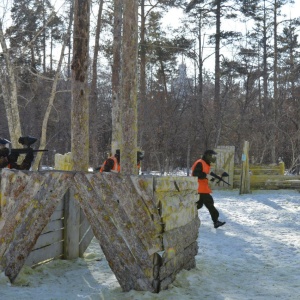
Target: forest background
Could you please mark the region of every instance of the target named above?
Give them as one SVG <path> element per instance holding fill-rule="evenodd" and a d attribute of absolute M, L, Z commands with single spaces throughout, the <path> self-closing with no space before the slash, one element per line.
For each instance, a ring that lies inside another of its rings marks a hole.
<path fill-rule="evenodd" d="M 138 145 L 145 153 L 143 171 L 157 170 L 162 173 L 190 167 L 191 163 L 206 149 L 221 145 L 236 146 L 235 162 L 239 163 L 244 141 L 249 140 L 251 163 L 276 163 L 280 157 L 292 172 L 299 173 L 300 157 L 300 48 L 299 40 L 300 18 L 293 12 L 298 11 L 289 0 L 163 0 L 157 1 L 139 0 L 138 110 Z M 17 100 L 23 135 L 32 135 L 40 138 L 42 130 L 47 128 L 46 147 L 51 151 L 43 157 L 42 164 L 53 166 L 55 153 L 65 153 L 71 150 L 71 77 L 73 0 L 58 1 L 38 0 L 10 1 L 0 0 L 1 19 L 0 24 L 0 41 L 1 45 L 0 62 L 0 135 L 9 139 L 9 112 L 6 105 L 14 96 Z M 116 33 L 116 8 L 122 8 L 122 0 L 92 0 L 91 4 L 90 27 L 89 85 L 90 97 L 90 165 L 97 168 L 111 151 L 112 137 L 113 84 L 114 47 L 121 40 L 122 30 Z"/>

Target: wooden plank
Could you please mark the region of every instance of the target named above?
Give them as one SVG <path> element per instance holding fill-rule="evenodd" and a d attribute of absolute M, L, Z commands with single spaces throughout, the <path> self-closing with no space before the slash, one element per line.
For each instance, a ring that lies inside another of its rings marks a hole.
<path fill-rule="evenodd" d="M 148 206 L 150 202 L 152 206 L 154 201 L 145 201 L 146 194 L 143 198 L 136 192 L 136 187 L 132 181 L 131 176 L 122 176 L 118 174 L 120 176 L 112 176 L 116 174 L 103 173 L 103 178 L 105 182 L 109 187 L 113 187 L 113 192 L 107 189 L 104 190 L 112 195 L 106 195 L 115 201 L 106 201 L 105 205 L 110 214 L 119 217 L 119 221 L 123 223 L 122 218 L 126 219 L 130 227 L 128 231 L 123 225 L 122 229 L 127 230 L 127 234 L 131 234 L 133 239 L 139 239 L 147 250 L 148 254 L 151 255 L 156 252 L 161 250 L 161 240 L 160 236 L 161 228 L 158 229 L 155 223 L 160 225 L 161 219 L 157 208 L 152 207 L 150 210 Z M 97 192 L 100 196 L 102 192 L 100 186 L 91 181 L 93 187 Z M 117 209 L 118 215 L 113 211 Z M 151 198 L 151 195 L 147 196 Z"/>
<path fill-rule="evenodd" d="M 90 224 L 88 220 L 85 216 L 84 214 L 83 217 L 82 215 L 80 220 L 79 235 L 79 240 L 81 240 L 86 233 L 90 228 Z"/>
<path fill-rule="evenodd" d="M 58 242 L 63 241 L 64 233 L 64 231 L 63 230 L 59 230 L 57 231 L 49 232 L 45 234 L 41 234 L 38 239 L 32 250 L 32 251 L 36 249 L 44 247 Z M 64 252 L 60 253 L 63 254 L 63 253 Z"/>
<path fill-rule="evenodd" d="M 168 210 L 172 207 L 175 211 L 180 207 L 188 208 L 192 206 L 193 206 L 197 207 L 195 203 L 199 200 L 199 196 L 197 192 L 197 190 L 184 190 L 180 192 L 170 192 L 160 191 L 156 193 L 156 198 L 159 199 L 163 206 L 161 210 L 161 216 L 169 215 L 168 214 Z"/>
<path fill-rule="evenodd" d="M 42 262 L 45 261 L 52 259 L 60 258 L 62 257 L 63 249 L 63 243 L 61 240 L 61 242 L 53 244 L 50 245 L 43 248 L 40 248 L 31 252 L 27 258 L 25 264 L 29 266 L 33 266 Z"/>
<path fill-rule="evenodd" d="M 169 176 L 167 177 L 155 177 L 154 180 L 154 187 L 155 193 L 162 192 L 172 192 L 193 191 L 197 191 L 198 186 L 198 182 L 196 177 L 190 176 L 192 177 L 173 176 Z"/>
<path fill-rule="evenodd" d="M 182 270 L 185 265 L 191 260 L 195 259 L 196 254 L 197 256 L 198 248 L 198 244 L 196 240 L 195 242 L 185 248 L 184 251 L 177 253 L 173 257 L 172 259 L 168 259 L 167 261 L 164 261 L 165 253 L 163 256 L 163 263 L 160 269 L 160 278 L 162 281 L 170 276 L 176 276 L 176 274 Z"/>
<path fill-rule="evenodd" d="M 49 232 L 56 231 L 64 228 L 64 221 L 63 219 L 59 219 L 57 220 L 51 221 L 48 223 L 47 224 L 43 230 L 42 230 L 41 234 L 43 234 Z"/>
<path fill-rule="evenodd" d="M 100 190 L 98 185 L 93 181 L 92 182 L 93 187 L 98 194 L 104 195 L 103 202 L 106 210 L 113 219 L 123 240 L 130 249 L 130 251 L 140 265 L 146 269 L 153 267 L 150 256 L 154 246 L 156 250 L 160 250 L 160 241 L 158 246 L 153 243 L 152 240 L 147 244 L 148 240 L 146 241 L 142 240 L 141 236 L 143 231 L 148 229 L 154 219 L 151 218 L 150 224 L 144 223 L 142 228 L 135 222 L 140 222 L 133 217 L 136 212 L 142 209 L 142 205 L 148 216 L 150 215 L 144 202 L 139 203 L 140 197 L 132 183 L 130 176 L 119 177 L 115 176 L 103 176 L 102 178 L 107 185 L 108 189 Z M 135 201 L 136 206 L 134 211 L 130 210 L 131 203 Z M 143 219 L 143 215 L 139 214 L 139 219 Z M 121 191 L 123 191 L 122 198 L 119 198 Z M 113 186 L 113 193 L 111 193 L 111 186 Z M 110 179 L 115 179 L 114 183 Z M 156 238 L 157 234 L 156 232 L 154 239 Z"/>
<path fill-rule="evenodd" d="M 13 236 L 14 232 L 19 225 L 22 224 L 21 219 L 22 215 L 18 213 L 25 210 L 29 205 L 29 201 L 35 197 L 33 196 L 39 192 L 40 185 L 35 183 L 36 181 L 42 184 L 44 183 L 44 179 L 39 177 L 41 176 L 35 172 L 31 177 L 30 182 L 28 176 L 27 179 L 30 184 L 27 184 L 27 182 L 22 182 L 21 187 L 19 186 L 19 182 L 17 186 L 14 186 L 15 189 L 22 189 L 24 192 L 19 194 L 20 201 L 17 207 L 10 211 L 8 215 L 5 219 L 5 223 L 0 233 L 0 237 L 4 237 L 0 245 L 0 259 L 4 254 L 14 237 Z M 2 172 L 2 181 L 4 177 L 5 178 L 10 177 L 10 181 L 13 183 L 14 171 L 5 169 Z M 17 176 L 19 175 L 19 171 L 16 175 Z"/>
<path fill-rule="evenodd" d="M 90 244 L 93 238 L 94 238 L 94 234 L 92 229 L 90 225 L 89 229 L 80 241 L 79 248 L 79 256 L 82 257 L 84 253 Z"/>
<path fill-rule="evenodd" d="M 78 203 L 74 198 L 74 193 L 72 188 L 64 196 L 65 200 L 65 216 L 64 222 L 65 220 L 64 227 L 65 230 L 64 235 L 64 255 L 65 259 L 74 259 L 79 257 L 79 237 L 80 215 L 80 207 Z"/>
<path fill-rule="evenodd" d="M 83 221 L 86 220 L 86 215 L 85 217 L 84 211 L 81 207 L 80 209 L 80 223 L 81 223 L 85 222 Z"/>
<path fill-rule="evenodd" d="M 162 218 L 162 222 L 164 225 L 164 230 L 167 231 L 184 226 L 199 215 L 195 203 L 198 201 L 199 197 L 196 190 L 190 190 L 192 189 L 176 191 L 169 192 L 165 187 L 157 190 L 155 196 L 157 201 L 161 202 L 160 214 Z M 170 183 L 172 186 L 172 181 Z"/>
<path fill-rule="evenodd" d="M 56 210 L 61 211 L 65 210 L 64 209 L 64 196 L 58 203 L 56 207 Z M 66 194 L 68 191 L 67 189 Z"/>
<path fill-rule="evenodd" d="M 134 186 L 136 191 L 143 199 L 151 213 L 156 214 L 156 206 L 154 201 L 154 197 L 153 180 L 154 180 L 153 176 L 149 177 L 150 176 L 131 176 L 130 178 Z"/>
<path fill-rule="evenodd" d="M 50 220 L 53 221 L 61 219 L 64 217 L 64 211 L 62 210 L 58 210 L 56 209 L 51 216 Z"/>
<path fill-rule="evenodd" d="M 135 256 L 133 252 L 139 253 L 134 249 L 136 245 L 128 249 L 131 245 L 124 240 L 122 229 L 127 228 L 128 231 L 134 227 L 127 221 L 122 225 L 117 223 L 115 218 L 116 210 L 120 214 L 119 204 L 113 194 L 111 186 L 107 184 L 102 173 L 92 174 L 87 174 L 86 177 L 81 174 L 77 173 L 74 178 L 78 191 L 80 191 L 80 203 L 93 229 L 94 234 L 101 244 L 103 251 L 109 264 L 120 284 L 123 291 L 128 291 L 132 289 L 141 290 L 154 291 L 152 284 L 152 269 L 146 270 L 144 266 L 148 264 L 148 258 L 143 256 Z M 115 211 L 112 213 L 107 212 L 107 206 L 114 207 Z M 113 176 L 117 178 L 119 174 L 112 174 L 108 173 L 107 176 Z M 94 186 L 100 187 L 98 193 L 95 192 Z M 144 274 L 147 270 L 149 278 Z M 93 181 L 93 186 L 89 183 Z"/>
<path fill-rule="evenodd" d="M 9 169 L 3 169 L 1 173 L 1 195 L 2 193 L 1 200 L 0 211 L 3 219 L 7 218 L 9 211 L 13 210 L 17 204 L 17 199 L 22 193 L 28 182 L 29 177 L 28 172 L 24 171 L 19 171 L 9 172 Z M 17 183 L 19 187 L 17 190 L 15 187 Z M 14 183 L 15 184 L 11 184 L 13 179 Z"/>
<path fill-rule="evenodd" d="M 167 260 L 173 259 L 174 255 L 177 253 L 183 252 L 185 248 L 193 243 L 197 240 L 199 231 L 200 220 L 198 216 L 192 220 L 184 226 L 168 231 L 163 232 L 163 242 L 165 253 L 164 258 L 164 262 L 169 261 Z"/>
<path fill-rule="evenodd" d="M 197 212 L 196 206 L 192 203 L 191 206 L 186 208 L 187 207 L 180 207 L 176 210 L 172 209 L 166 214 L 162 217 L 162 222 L 164 225 L 164 231 L 167 231 L 172 230 L 176 228 L 180 228 L 184 226 L 196 217 L 196 213 L 194 212 Z M 164 207 L 163 203 L 161 207 Z"/>
<path fill-rule="evenodd" d="M 159 199 L 162 205 L 161 212 L 161 216 L 163 217 L 173 213 L 174 212 L 178 211 L 180 208 L 188 210 L 192 208 L 196 208 L 191 210 L 191 214 L 193 212 L 195 217 L 197 214 L 196 204 L 195 204 L 199 199 L 199 195 L 195 192 L 197 191 L 184 191 L 180 193 L 178 191 L 177 193 L 171 192 L 157 192 L 156 197 L 158 199 Z M 188 219 L 187 222 L 189 221 Z"/>
<path fill-rule="evenodd" d="M 23 190 L 18 199 L 18 204 L 15 209 L 10 212 L 0 233 L 0 238 L 1 242 L 0 249 L 0 266 L 13 283 L 20 270 L 25 262 L 43 229 L 46 226 L 58 203 L 65 193 L 69 186 L 69 178 L 73 177 L 72 173 L 47 171 L 49 172 L 30 172 L 30 178 L 26 186 Z M 21 188 L 18 184 L 14 188 Z M 4 172 L 15 172 L 10 170 Z M 26 239 L 23 238 L 26 234 Z"/>

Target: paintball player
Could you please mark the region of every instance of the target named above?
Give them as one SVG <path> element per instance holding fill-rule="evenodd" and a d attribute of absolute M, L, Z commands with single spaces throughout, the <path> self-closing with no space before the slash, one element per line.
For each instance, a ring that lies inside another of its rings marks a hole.
<path fill-rule="evenodd" d="M 212 192 L 209 186 L 208 181 L 207 175 L 210 174 L 210 164 L 215 162 L 217 153 L 213 150 L 206 150 L 202 158 L 195 161 L 192 167 L 192 176 L 198 176 L 198 188 L 199 200 L 197 203 L 197 209 L 201 209 L 205 205 L 209 212 L 212 220 L 214 224 L 214 229 L 224 225 L 227 222 L 222 222 L 218 220 L 219 216 L 219 212 L 215 207 L 213 198 L 211 195 Z"/>
<path fill-rule="evenodd" d="M 30 152 L 30 148 L 29 150 L 21 164 L 18 164 L 17 162 L 19 154 L 17 153 L 10 153 L 9 148 L 10 141 L 6 139 L 0 137 L 0 168 L 4 168 L 6 167 L 12 169 L 25 170 L 29 170 L 31 166 L 31 164 L 34 158 L 33 152 L 32 148 Z"/>
<path fill-rule="evenodd" d="M 116 153 L 105 160 L 100 169 L 100 172 L 113 172 L 117 173 L 120 172 L 120 149 L 116 150 Z"/>
<path fill-rule="evenodd" d="M 105 161 L 102 165 L 100 169 L 100 172 L 120 172 L 120 151 L 121 150 L 117 149 L 115 155 L 110 157 L 107 159 Z M 144 157 L 144 153 L 141 151 L 137 151 L 137 166 L 140 171 L 140 164 Z"/>
<path fill-rule="evenodd" d="M 137 166 L 140 173 L 141 165 L 141 161 L 143 160 L 144 156 L 144 152 L 142 151 L 137 151 Z"/>

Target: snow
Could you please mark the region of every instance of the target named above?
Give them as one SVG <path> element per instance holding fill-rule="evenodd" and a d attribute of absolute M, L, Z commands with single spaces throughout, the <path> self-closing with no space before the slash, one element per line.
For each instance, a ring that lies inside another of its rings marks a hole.
<path fill-rule="evenodd" d="M 213 192 L 215 204 L 220 213 L 220 220 L 225 220 L 226 224 L 218 229 L 214 229 L 208 212 L 205 207 L 198 211 L 201 221 L 198 240 L 199 248 L 196 258 L 197 265 L 195 269 L 188 271 L 181 271 L 169 289 L 158 294 L 147 292 L 130 291 L 126 293 L 122 292 L 116 278 L 110 269 L 97 241 L 94 239 L 85 254 L 84 258 L 73 261 L 54 261 L 33 269 L 27 267 L 23 268 L 15 283 L 11 285 L 5 275 L 0 273 L 0 299 L 12 300 L 19 299 L 36 299 L 51 300 L 77 299 L 134 300 L 147 299 L 180 300 L 184 299 L 195 300 L 203 299 L 216 300 L 248 300 L 299 299 L 300 287 L 300 236 L 300 195 L 298 191 L 292 190 L 266 191 L 253 191 L 252 194 L 240 195 L 237 190 L 229 191 L 218 190 Z"/>

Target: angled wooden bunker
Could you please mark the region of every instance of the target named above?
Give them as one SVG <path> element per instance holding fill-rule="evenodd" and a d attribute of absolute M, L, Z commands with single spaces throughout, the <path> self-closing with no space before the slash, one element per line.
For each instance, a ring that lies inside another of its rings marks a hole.
<path fill-rule="evenodd" d="M 73 200 L 78 203 L 83 211 L 103 251 L 112 270 L 116 276 L 123 290 L 128 291 L 132 289 L 157 292 L 168 287 L 173 281 L 180 270 L 195 267 L 195 256 L 197 252 L 197 237 L 200 223 L 195 205 L 198 198 L 196 193 L 197 187 L 197 179 L 190 177 L 163 177 L 123 176 L 119 174 L 52 171 L 36 172 L 25 172 L 10 170 L 3 170 L 1 177 L 1 221 L 2 225 L 0 231 L 0 267 L 13 283 L 58 204 L 68 190 L 72 190 Z"/>

